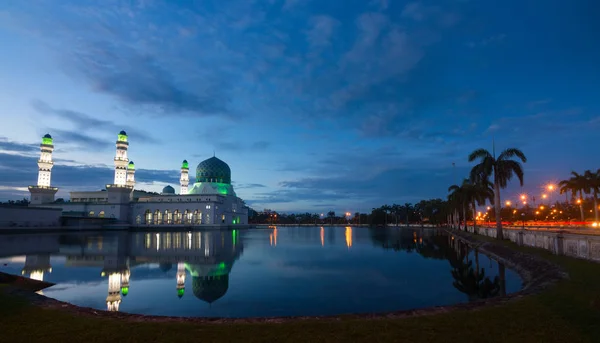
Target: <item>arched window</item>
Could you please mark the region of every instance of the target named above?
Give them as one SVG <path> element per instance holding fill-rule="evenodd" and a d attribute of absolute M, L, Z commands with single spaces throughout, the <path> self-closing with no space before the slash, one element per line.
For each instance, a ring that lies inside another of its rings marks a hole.
<path fill-rule="evenodd" d="M 190 210 L 186 209 L 183 216 L 184 218 L 184 222 L 186 225 L 190 225 L 192 221 L 192 214 Z"/>
<path fill-rule="evenodd" d="M 161 225 L 162 223 L 162 214 L 158 208 L 155 212 L 154 219 L 154 224 L 157 225 Z"/>
<path fill-rule="evenodd" d="M 152 213 L 149 209 L 145 211 L 145 224 L 149 224 L 148 225 L 153 223 L 153 217 Z"/>
<path fill-rule="evenodd" d="M 99 212 L 98 217 L 103 218 L 105 217 L 105 213 L 103 210 Z"/>
<path fill-rule="evenodd" d="M 165 224 L 172 224 L 173 222 L 173 218 L 172 214 L 169 210 L 165 210 L 164 215 L 164 220 Z"/>
<path fill-rule="evenodd" d="M 141 224 L 141 215 L 137 215 L 136 218 L 136 224 L 139 225 Z"/>
<path fill-rule="evenodd" d="M 181 224 L 182 222 L 182 216 L 180 211 L 179 210 L 175 210 L 174 213 L 174 224 Z"/>
<path fill-rule="evenodd" d="M 91 217 L 92 217 L 96 214 L 95 213 L 94 211 L 89 211 L 89 212 L 88 216 Z"/>

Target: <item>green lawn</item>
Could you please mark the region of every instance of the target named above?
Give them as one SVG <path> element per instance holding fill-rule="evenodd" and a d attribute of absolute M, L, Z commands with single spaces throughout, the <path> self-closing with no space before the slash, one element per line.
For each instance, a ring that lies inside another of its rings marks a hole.
<path fill-rule="evenodd" d="M 519 247 L 511 243 L 505 242 L 512 248 L 537 254 L 560 264 L 570 274 L 570 280 L 562 281 L 539 295 L 531 296 L 505 305 L 481 309 L 476 311 L 459 311 L 443 314 L 404 319 L 359 320 L 355 319 L 331 320 L 317 320 L 267 324 L 233 324 L 150 323 L 111 319 L 100 319 L 47 309 L 42 310 L 26 303 L 23 299 L 10 298 L 0 292 L 0 342 L 119 342 L 226 342 L 230 341 L 251 342 L 369 342 L 393 341 L 418 342 L 600 342 L 600 264 L 563 257 L 554 256 L 543 250 Z"/>

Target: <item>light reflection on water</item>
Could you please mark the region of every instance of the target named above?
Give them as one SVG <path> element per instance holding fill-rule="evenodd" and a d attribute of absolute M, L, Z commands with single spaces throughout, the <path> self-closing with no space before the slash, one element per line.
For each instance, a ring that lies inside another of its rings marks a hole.
<path fill-rule="evenodd" d="M 83 306 L 114 311 L 157 315 L 250 317 L 254 316 L 321 315 L 391 311 L 470 301 L 517 291 L 522 284 L 517 274 L 434 229 L 326 227 L 272 227 L 267 229 L 220 231 L 166 232 L 118 232 L 21 235 L 0 235 L 0 251 L 11 257 L 0 258 L 0 271 L 21 275 L 57 284 L 42 291 L 44 295 Z"/>

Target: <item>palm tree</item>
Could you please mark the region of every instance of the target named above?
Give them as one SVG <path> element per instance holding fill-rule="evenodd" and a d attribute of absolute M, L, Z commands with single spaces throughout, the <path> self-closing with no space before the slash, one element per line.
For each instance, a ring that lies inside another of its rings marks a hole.
<path fill-rule="evenodd" d="M 501 204 L 500 189 L 505 189 L 513 176 L 517 176 L 522 187 L 524 174 L 522 166 L 520 162 L 512 159 L 515 157 L 526 164 L 527 158 L 521 150 L 514 148 L 505 149 L 496 159 L 494 148 L 492 153 L 484 149 L 477 149 L 470 154 L 468 159 L 470 163 L 478 159 L 480 163 L 473 167 L 471 171 L 471 180 L 488 180 L 493 173 L 494 200 L 497 234 L 497 239 L 503 239 L 503 234 L 501 220 Z"/>
<path fill-rule="evenodd" d="M 480 206 L 485 205 L 486 201 L 490 201 L 490 203 L 494 204 L 494 192 L 493 185 L 486 179 L 482 179 L 478 180 L 465 180 L 462 186 L 464 189 L 464 194 L 467 201 L 471 204 L 473 213 L 474 230 L 476 230 L 476 205 Z"/>
<path fill-rule="evenodd" d="M 465 184 L 469 182 L 465 178 L 461 186 L 455 185 L 449 186 L 448 190 L 454 198 L 456 206 L 456 208 L 462 212 L 463 218 L 465 225 L 465 231 L 466 229 L 466 212 L 468 201 L 469 201 Z M 460 218 L 459 220 L 459 229 L 460 227 Z"/>
<path fill-rule="evenodd" d="M 466 197 L 465 190 L 462 186 L 453 185 L 448 188 L 448 192 L 451 192 L 448 196 L 448 201 L 452 207 L 455 218 L 455 222 L 460 230 L 460 217 L 459 212 L 462 211 L 463 213 L 463 217 L 465 221 L 465 228 L 466 226 L 466 205 L 467 201 Z"/>
<path fill-rule="evenodd" d="M 595 222 L 598 222 L 598 194 L 600 191 L 600 168 L 596 172 L 592 172 L 589 170 L 585 171 L 584 175 L 587 180 L 587 186 L 593 195 L 594 207 Z"/>
<path fill-rule="evenodd" d="M 576 197 L 577 193 L 579 193 L 579 197 L 578 201 L 580 210 L 581 221 L 585 221 L 585 218 L 583 208 L 583 194 L 587 187 L 588 190 L 588 181 L 585 175 L 581 175 L 574 171 L 571 172 L 572 177 L 567 180 L 563 180 L 558 183 L 561 188 L 561 194 L 564 190 L 562 189 L 569 190 L 572 192 L 573 197 Z"/>

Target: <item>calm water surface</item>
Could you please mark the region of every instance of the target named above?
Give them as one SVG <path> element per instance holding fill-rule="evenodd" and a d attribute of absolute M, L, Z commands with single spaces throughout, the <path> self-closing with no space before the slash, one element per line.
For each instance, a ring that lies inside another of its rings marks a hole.
<path fill-rule="evenodd" d="M 224 231 L 54 234 L 0 235 L 0 271 L 52 282 L 57 284 L 40 292 L 46 296 L 79 305 L 99 309 L 153 315 L 241 317 L 303 315 L 324 315 L 391 311 L 457 303 L 518 291 L 522 281 L 516 273 L 434 229 L 382 229 L 331 227 L 278 228 Z"/>

